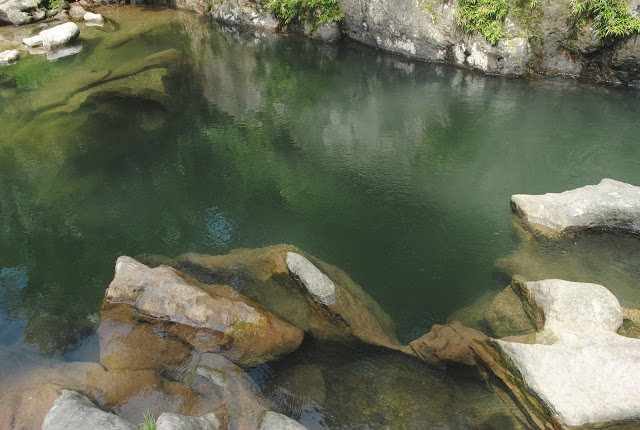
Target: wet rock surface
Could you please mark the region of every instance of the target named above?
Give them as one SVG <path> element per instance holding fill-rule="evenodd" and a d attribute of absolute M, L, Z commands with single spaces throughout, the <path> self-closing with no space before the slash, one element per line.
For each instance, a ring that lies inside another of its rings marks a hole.
<path fill-rule="evenodd" d="M 605 178 L 598 185 L 590 185 L 580 188 L 560 193 L 550 193 L 543 195 L 526 195 L 520 194 L 512 196 L 511 203 L 513 211 L 525 220 L 531 228 L 543 235 L 552 238 L 583 230 L 616 230 L 633 233 L 640 233 L 640 187 Z"/>
<path fill-rule="evenodd" d="M 206 285 L 185 279 L 180 273 L 169 267 L 150 268 L 128 257 L 120 257 L 116 264 L 116 274 L 106 293 L 104 315 L 109 315 L 110 305 L 125 304 L 130 306 L 140 318 L 155 325 L 157 329 L 170 333 L 202 352 L 214 351 L 223 354 L 240 365 L 251 366 L 272 360 L 295 350 L 302 343 L 303 332 L 278 318 L 258 305 L 244 298 L 226 285 Z"/>
<path fill-rule="evenodd" d="M 471 344 L 473 340 L 482 340 L 486 338 L 486 335 L 474 329 L 463 326 L 459 321 L 455 321 L 447 325 L 434 325 L 430 332 L 410 343 L 407 349 L 407 353 L 415 355 L 422 360 L 432 365 L 437 366 L 449 364 L 461 364 L 472 366 L 476 365 L 474 353 Z"/>

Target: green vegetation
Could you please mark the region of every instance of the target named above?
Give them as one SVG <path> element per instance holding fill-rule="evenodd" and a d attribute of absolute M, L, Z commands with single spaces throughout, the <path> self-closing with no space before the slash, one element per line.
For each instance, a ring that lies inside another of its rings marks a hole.
<path fill-rule="evenodd" d="M 312 24 L 314 28 L 325 23 L 342 21 L 344 15 L 340 6 L 339 0 L 271 0 L 264 6 L 271 10 L 283 26 L 297 21 L 302 22 L 306 21 Z"/>
<path fill-rule="evenodd" d="M 144 413 L 142 423 L 139 425 L 138 430 L 155 430 L 156 426 L 155 421 L 153 415 L 151 415 L 149 411 L 148 411 Z"/>
<path fill-rule="evenodd" d="M 633 34 L 640 33 L 640 19 L 631 15 L 627 4 L 622 0 L 573 0 L 572 5 L 572 15 L 577 21 L 577 26 L 585 25 L 588 21 L 592 21 L 596 31 L 601 38 L 614 37 L 624 37 Z"/>
<path fill-rule="evenodd" d="M 458 23 L 467 33 L 480 32 L 484 38 L 492 45 L 496 45 L 501 38 L 505 36 L 503 29 L 502 23 L 507 14 L 508 8 L 508 4 L 507 0 L 460 0 L 457 11 Z"/>

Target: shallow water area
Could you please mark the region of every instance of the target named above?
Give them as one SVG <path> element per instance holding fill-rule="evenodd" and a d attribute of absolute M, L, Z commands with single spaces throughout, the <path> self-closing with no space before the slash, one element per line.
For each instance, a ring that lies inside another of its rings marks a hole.
<path fill-rule="evenodd" d="M 633 91 L 580 85 L 566 80 L 513 80 L 484 76 L 443 66 L 416 63 L 351 44 L 321 45 L 304 39 L 217 26 L 196 15 L 158 8 L 108 7 L 96 9 L 108 19 L 106 27 L 81 27 L 81 52 L 49 63 L 44 56 L 23 56 L 16 65 L 0 68 L 0 345 L 7 370 L 0 373 L 0 387 L 16 387 L 37 369 L 64 368 L 66 362 L 98 362 L 97 326 L 101 301 L 119 255 L 158 254 L 172 257 L 188 252 L 215 254 L 288 242 L 348 273 L 396 321 L 399 339 L 406 344 L 459 310 L 505 288 L 511 274 L 601 283 L 611 289 L 625 306 L 640 306 L 638 261 L 640 241 L 636 236 L 600 235 L 581 237 L 550 245 L 515 235 L 508 202 L 511 194 L 556 192 L 598 182 L 605 176 L 640 186 L 639 94 Z M 480 384 L 457 373 L 432 369 L 415 360 L 369 347 L 307 343 L 292 356 L 249 372 L 279 410 L 313 428 L 477 428 L 482 422 L 500 429 L 513 427 L 496 397 Z M 145 409 L 159 411 L 180 388 L 177 384 L 165 398 L 140 399 L 124 408 L 111 399 L 104 402 L 135 422 Z"/>

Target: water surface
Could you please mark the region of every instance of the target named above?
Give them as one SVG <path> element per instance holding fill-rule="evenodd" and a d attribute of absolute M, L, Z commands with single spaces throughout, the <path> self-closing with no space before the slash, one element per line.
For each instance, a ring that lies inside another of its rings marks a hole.
<path fill-rule="evenodd" d="M 190 251 L 217 255 L 235 248 L 290 243 L 344 270 L 370 294 L 397 323 L 399 337 L 407 343 L 488 293 L 494 294 L 507 285 L 503 273 L 519 271 L 530 277 L 575 277 L 621 291 L 623 305 L 638 306 L 638 238 L 625 238 L 621 254 L 617 237 L 601 236 L 554 244 L 523 245 L 513 233 L 508 199 L 512 194 L 555 192 L 599 182 L 604 176 L 640 185 L 640 101 L 637 91 L 585 86 L 566 80 L 524 80 L 489 77 L 447 67 L 412 62 L 351 44 L 328 46 L 301 39 L 220 28 L 191 15 L 172 11 L 113 8 L 101 11 L 113 21 L 104 28 L 82 28 L 83 49 L 79 54 L 50 63 L 43 57 L 25 57 L 15 66 L 0 68 L 0 344 L 12 348 L 28 347 L 47 360 L 97 360 L 96 326 L 100 304 L 118 256 L 146 253 L 173 256 Z M 350 352 L 322 353 L 315 364 L 323 368 L 335 405 L 309 411 L 283 396 L 278 365 L 256 370 L 255 376 L 287 412 L 324 428 L 341 428 L 347 421 L 357 428 L 377 428 L 399 420 L 394 411 L 380 411 L 380 405 L 410 401 L 435 406 L 414 410 L 408 424 L 421 420 L 439 428 L 474 428 L 482 388 L 464 379 L 423 368 L 413 370 L 427 386 L 412 388 L 402 363 L 382 381 L 376 378 L 394 360 L 378 352 Z M 127 65 L 133 60 L 172 48 L 186 55 L 168 71 L 152 69 L 99 86 L 153 89 L 142 97 L 117 97 L 95 94 L 98 87 L 79 89 L 79 80 Z M 371 392 L 361 399 L 365 384 L 392 389 Z M 553 265 L 564 254 L 572 262 Z M 451 401 L 461 407 L 442 412 Z M 511 264 L 496 260 L 507 257 L 518 260 Z"/>

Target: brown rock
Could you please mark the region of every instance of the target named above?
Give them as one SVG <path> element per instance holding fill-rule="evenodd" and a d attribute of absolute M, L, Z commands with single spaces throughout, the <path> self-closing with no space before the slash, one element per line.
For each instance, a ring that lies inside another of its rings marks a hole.
<path fill-rule="evenodd" d="M 5 429 L 39 429 L 41 428 L 44 417 L 51 408 L 55 400 L 59 394 L 58 387 L 52 384 L 43 384 L 32 389 L 22 392 L 13 392 L 6 395 L 0 399 L 0 428 Z"/>
<path fill-rule="evenodd" d="M 369 343 L 393 349 L 400 347 L 392 320 L 368 294 L 340 269 L 322 262 L 290 245 L 277 245 L 260 249 L 237 249 L 226 255 L 214 256 L 190 253 L 182 255 L 170 262 L 172 266 L 207 284 L 228 284 L 236 290 L 268 308 L 274 314 L 319 339 L 327 340 L 350 341 L 357 339 Z M 305 287 L 291 276 L 286 260 L 287 252 L 294 252 L 302 255 L 334 282 L 338 301 L 328 305 L 316 302 L 308 293 Z M 168 261 L 164 258 L 145 256 L 144 261 Z"/>
<path fill-rule="evenodd" d="M 226 286 L 216 285 L 208 286 L 187 278 L 174 269 L 164 266 L 152 269 L 128 257 L 119 257 L 116 266 L 116 274 L 106 293 L 103 309 L 103 319 L 118 318 L 114 313 L 114 305 L 123 304 L 131 306 L 139 320 L 148 322 L 163 336 L 173 336 L 202 352 L 219 352 L 240 366 L 252 366 L 278 358 L 295 350 L 301 343 L 304 335 L 301 330 L 281 320 L 270 312 Z"/>
<path fill-rule="evenodd" d="M 459 363 L 471 366 L 476 365 L 474 352 L 470 343 L 474 340 L 482 340 L 488 337 L 477 330 L 463 326 L 459 321 L 455 321 L 450 324 L 444 325 L 434 325 L 429 333 L 410 343 L 409 346 L 404 348 L 405 352 L 412 354 L 424 361 L 432 365 L 440 366 L 452 363 Z"/>

